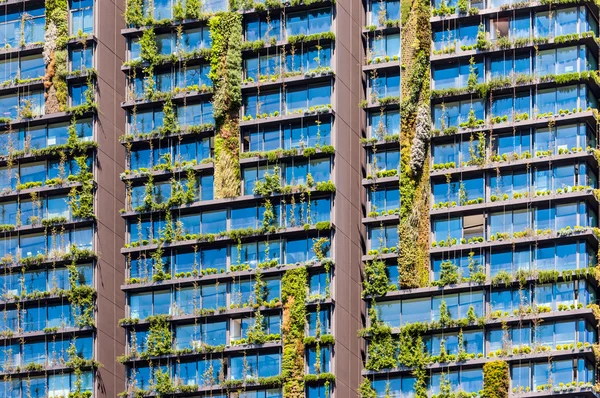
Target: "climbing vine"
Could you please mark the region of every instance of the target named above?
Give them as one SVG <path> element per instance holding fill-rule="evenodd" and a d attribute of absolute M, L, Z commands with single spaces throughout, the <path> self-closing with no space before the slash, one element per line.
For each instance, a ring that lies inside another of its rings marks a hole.
<path fill-rule="evenodd" d="M 377 371 L 384 369 L 395 368 L 397 365 L 398 344 L 392 336 L 392 328 L 377 318 L 377 310 L 373 304 L 369 310 L 370 326 L 362 331 L 361 334 L 364 338 L 367 334 L 369 336 L 368 353 L 367 360 L 365 364 L 365 369 Z"/>
<path fill-rule="evenodd" d="M 306 298 L 307 270 L 303 266 L 286 272 L 282 278 L 283 325 L 282 328 L 283 346 L 282 377 L 284 381 L 284 396 L 291 398 L 304 398 L 304 334 L 306 314 L 305 302 Z"/>
<path fill-rule="evenodd" d="M 242 35 L 242 26 L 241 15 L 233 12 L 220 13 L 210 19 L 209 24 L 212 43 L 212 49 L 210 61 L 211 67 L 209 75 L 213 82 L 214 91 L 213 98 L 213 108 L 216 125 L 215 147 L 214 195 L 215 199 L 238 196 L 240 189 L 239 139 L 239 111 L 241 104 L 241 87 L 242 65 L 241 51 Z"/>
<path fill-rule="evenodd" d="M 156 315 L 146 318 L 150 325 L 149 327 L 149 331 L 146 343 L 146 350 L 145 354 L 149 356 L 159 356 L 169 354 L 172 352 L 172 334 L 169 323 L 169 316 L 163 315 Z"/>
<path fill-rule="evenodd" d="M 86 219 L 95 218 L 94 207 L 94 197 L 93 193 L 94 189 L 93 175 L 87 163 L 87 156 L 83 155 L 75 158 L 76 164 L 80 171 L 76 174 L 69 176 L 69 181 L 75 182 L 79 182 L 80 186 L 72 187 L 69 193 L 69 201 L 73 217 L 79 219 Z"/>
<path fill-rule="evenodd" d="M 46 73 L 44 84 L 46 90 L 45 95 L 46 102 L 45 106 L 45 110 L 47 114 L 55 113 L 61 111 L 65 111 L 67 106 L 68 93 L 66 80 L 67 74 L 67 50 L 66 46 L 69 38 L 68 21 L 68 7 L 67 0 L 46 0 L 45 4 L 46 20 L 43 55 L 46 66 Z"/>
<path fill-rule="evenodd" d="M 94 298 L 95 290 L 93 287 L 86 285 L 79 285 L 78 283 L 80 275 L 75 264 L 77 256 L 74 255 L 71 265 L 69 265 L 69 276 L 70 288 L 67 296 L 73 308 L 75 324 L 80 328 L 87 327 L 91 327 L 95 326 L 94 314 L 95 308 Z"/>

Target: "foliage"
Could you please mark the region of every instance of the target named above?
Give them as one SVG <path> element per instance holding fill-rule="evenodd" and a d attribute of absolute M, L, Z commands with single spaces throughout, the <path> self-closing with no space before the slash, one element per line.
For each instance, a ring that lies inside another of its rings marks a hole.
<path fill-rule="evenodd" d="M 304 397 L 304 346 L 303 341 L 304 337 L 305 321 L 307 313 L 305 304 L 306 296 L 307 272 L 306 268 L 302 267 L 290 270 L 283 275 L 281 283 L 283 310 L 283 323 L 282 327 L 283 349 L 282 370 L 281 374 L 284 381 L 283 390 L 286 397 L 300 398 Z"/>
<path fill-rule="evenodd" d="M 66 110 L 67 104 L 67 100 L 68 96 L 66 79 L 67 73 L 67 51 L 66 46 L 69 38 L 68 19 L 68 7 L 67 0 L 46 0 L 45 4 L 46 18 L 46 28 L 44 38 L 44 50 L 43 55 L 46 66 L 46 74 L 44 84 L 46 91 L 46 113 L 53 113 Z"/>
<path fill-rule="evenodd" d="M 363 297 L 370 296 L 380 296 L 384 295 L 391 290 L 395 290 L 396 286 L 390 286 L 390 281 L 387 272 L 387 267 L 384 261 L 378 259 L 365 263 L 364 273 L 363 288 Z"/>
<path fill-rule="evenodd" d="M 200 10 L 201 9 L 200 0 L 186 0 L 185 3 L 185 14 L 186 18 L 193 19 L 199 19 L 201 15 Z"/>
<path fill-rule="evenodd" d="M 169 354 L 172 352 L 172 333 L 170 329 L 169 321 L 170 317 L 166 315 L 157 315 L 146 318 L 150 325 L 149 332 L 147 338 L 146 345 L 147 349 L 146 352 L 149 356 L 159 356 Z"/>
<path fill-rule="evenodd" d="M 326 256 L 326 254 L 329 250 L 330 243 L 330 239 L 326 237 L 322 237 L 318 238 L 313 238 L 312 240 L 313 244 L 312 247 L 316 257 L 319 262 L 323 262 Z"/>
<path fill-rule="evenodd" d="M 161 397 L 169 395 L 175 392 L 176 388 L 172 381 L 168 370 L 162 371 L 164 370 L 160 369 L 155 370 L 154 377 L 155 375 L 155 382 L 154 389 L 156 392 L 156 396 L 160 398 Z"/>
<path fill-rule="evenodd" d="M 144 21 L 143 12 L 143 0 L 127 0 L 126 5 L 126 9 L 124 17 L 127 24 L 131 26 L 138 27 L 142 25 Z"/>
<path fill-rule="evenodd" d="M 369 379 L 365 377 L 359 386 L 358 393 L 359 391 L 360 398 L 378 398 L 377 392 L 374 390 Z"/>
<path fill-rule="evenodd" d="M 438 286 L 445 286 L 458 283 L 460 280 L 460 276 L 458 272 L 458 267 L 451 261 L 443 261 L 441 264 L 440 274 L 440 278 L 438 281 Z"/>
<path fill-rule="evenodd" d="M 95 290 L 93 287 L 86 285 L 78 285 L 79 273 L 75 265 L 76 261 L 76 257 L 73 257 L 72 264 L 68 267 L 69 275 L 70 288 L 67 294 L 70 304 L 71 302 L 75 322 L 77 326 L 81 328 L 86 327 L 91 327 L 95 326 L 94 316 L 95 306 L 94 302 Z"/>
<path fill-rule="evenodd" d="M 254 318 L 254 323 L 249 329 L 247 333 L 247 342 L 250 344 L 264 344 L 267 340 L 267 335 L 265 332 L 265 324 L 264 317 L 260 311 L 256 311 Z"/>
<path fill-rule="evenodd" d="M 210 19 L 209 24 L 212 43 L 212 49 L 210 61 L 211 67 L 209 75 L 213 82 L 214 91 L 213 98 L 213 109 L 217 132 L 215 136 L 215 152 L 214 195 L 215 199 L 238 196 L 240 189 L 239 143 L 239 111 L 241 104 L 241 92 L 242 60 L 241 56 L 242 28 L 241 14 L 233 12 L 220 13 Z"/>
<path fill-rule="evenodd" d="M 368 348 L 368 356 L 365 365 L 365 369 L 377 371 L 385 369 L 393 368 L 397 366 L 397 355 L 398 347 L 397 342 L 392 338 L 392 328 L 378 319 L 376 310 L 373 304 L 369 311 L 370 321 L 370 325 L 366 330 L 370 337 Z"/>
<path fill-rule="evenodd" d="M 69 197 L 69 203 L 71 208 L 71 212 L 74 218 L 83 219 L 95 218 L 94 207 L 94 188 L 93 173 L 89 170 L 89 166 L 87 164 L 87 156 L 74 157 L 79 170 L 77 174 L 69 176 L 69 181 L 79 182 L 82 186 L 70 188 Z"/>
<path fill-rule="evenodd" d="M 429 108 L 430 92 L 430 66 L 429 57 L 431 50 L 431 30 L 430 26 L 431 4 L 425 0 L 404 0 L 401 7 L 403 12 L 402 19 L 406 21 L 403 27 L 401 50 L 402 67 L 401 72 L 401 91 L 402 95 L 401 112 L 401 130 L 407 133 L 400 136 L 400 195 L 402 199 L 399 210 L 400 220 L 399 227 L 398 264 L 399 282 L 402 288 L 406 288 L 426 286 L 429 282 L 429 216 L 429 149 L 427 145 L 420 147 L 428 129 L 424 124 L 426 112 Z M 418 131 L 420 138 L 416 138 L 417 126 L 421 126 Z M 417 167 L 423 158 L 422 167 Z M 417 116 L 421 108 L 421 117 Z"/>
<path fill-rule="evenodd" d="M 416 122 L 415 129 L 416 127 L 415 135 L 412 142 L 410 164 L 410 168 L 415 171 L 421 169 L 426 158 L 427 154 L 427 144 L 429 140 L 431 132 L 431 127 L 430 112 L 428 106 L 420 106 L 416 118 Z"/>
<path fill-rule="evenodd" d="M 482 398 L 507 398 L 509 395 L 509 387 L 510 379 L 508 362 L 502 361 L 493 361 L 485 364 L 483 368 L 483 382 L 484 382 L 482 394 L 481 393 Z"/>
<path fill-rule="evenodd" d="M 272 173 L 268 172 L 268 171 L 264 173 L 264 181 L 258 180 L 256 182 L 253 191 L 254 194 L 264 196 L 269 196 L 275 193 L 280 193 L 282 190 L 281 181 L 280 170 L 279 166 L 274 166 Z"/>

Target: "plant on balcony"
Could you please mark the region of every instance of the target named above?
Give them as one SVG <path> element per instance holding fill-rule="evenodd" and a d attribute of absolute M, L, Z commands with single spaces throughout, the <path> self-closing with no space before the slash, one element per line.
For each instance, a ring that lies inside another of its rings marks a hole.
<path fill-rule="evenodd" d="M 364 337 L 368 336 L 369 340 L 367 359 L 365 365 L 365 369 L 370 370 L 379 371 L 383 369 L 388 369 L 396 367 L 398 363 L 397 357 L 398 343 L 392 336 L 392 328 L 377 318 L 377 314 L 374 302 L 369 311 L 370 326 L 364 329 L 359 332 L 359 337 Z"/>
<path fill-rule="evenodd" d="M 169 322 L 170 317 L 167 315 L 156 315 L 146 318 L 150 325 L 146 343 L 146 350 L 144 354 L 151 357 L 158 356 L 167 355 L 172 352 L 172 333 Z"/>
<path fill-rule="evenodd" d="M 95 290 L 93 287 L 79 284 L 79 272 L 76 266 L 76 257 L 73 257 L 72 263 L 68 267 L 70 288 L 67 293 L 67 297 L 72 307 L 75 325 L 80 328 L 87 327 L 91 327 L 95 326 L 94 311 L 95 313 L 95 301 L 94 303 Z"/>
<path fill-rule="evenodd" d="M 69 181 L 81 183 L 79 187 L 72 187 L 69 193 L 69 202 L 73 218 L 80 219 L 90 219 L 95 218 L 94 207 L 94 187 L 93 174 L 90 170 L 87 164 L 87 156 L 83 155 L 74 158 L 80 171 L 77 174 L 68 176 Z"/>
<path fill-rule="evenodd" d="M 362 291 L 363 297 L 370 296 L 381 296 L 386 294 L 386 293 L 397 289 L 396 285 L 391 284 L 387 272 L 387 267 L 384 261 L 377 259 L 365 263 L 364 272 L 365 276 L 363 282 L 363 289 Z"/>
<path fill-rule="evenodd" d="M 509 387 L 510 379 L 508 362 L 502 361 L 493 361 L 485 364 L 483 368 L 483 389 L 482 396 L 488 398 L 508 398 L 509 394 Z"/>
<path fill-rule="evenodd" d="M 126 7 L 125 15 L 124 16 L 126 21 L 128 25 L 136 27 L 142 26 L 144 22 L 143 9 L 143 0 L 127 0 Z"/>
<path fill-rule="evenodd" d="M 481 51 L 484 51 L 490 49 L 491 45 L 490 41 L 487 37 L 484 25 L 481 23 L 478 28 L 478 31 L 476 39 L 476 48 Z"/>
<path fill-rule="evenodd" d="M 459 272 L 458 266 L 457 266 L 451 261 L 446 260 L 441 263 L 440 274 L 439 280 L 434 284 L 438 286 L 443 286 L 452 285 L 460 282 L 461 278 Z"/>
<path fill-rule="evenodd" d="M 360 385 L 358 390 L 360 397 L 361 398 L 378 398 L 379 396 L 375 390 L 373 388 L 370 380 L 366 377 L 364 377 L 363 380 Z"/>

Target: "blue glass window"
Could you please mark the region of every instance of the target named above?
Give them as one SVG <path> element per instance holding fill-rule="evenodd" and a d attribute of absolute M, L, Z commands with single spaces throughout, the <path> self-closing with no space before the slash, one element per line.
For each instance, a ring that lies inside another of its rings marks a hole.
<path fill-rule="evenodd" d="M 199 126 L 209 124 L 214 124 L 213 110 L 212 103 L 208 102 L 202 102 L 204 103 L 187 104 L 184 106 L 177 107 L 178 124 L 182 127 L 186 127 Z"/>
<path fill-rule="evenodd" d="M 272 175 L 275 173 L 275 166 L 257 166 L 255 167 L 247 167 L 242 170 L 243 178 L 244 195 L 253 195 L 253 190 L 257 181 L 260 181 L 264 182 L 264 176 L 266 172 Z"/>
<path fill-rule="evenodd" d="M 182 31 L 182 36 L 180 42 L 181 49 L 185 52 L 191 52 L 198 49 L 205 48 L 210 48 L 212 42 L 211 41 L 209 28 L 207 26 L 199 28 L 186 30 Z"/>
<path fill-rule="evenodd" d="M 181 89 L 187 88 L 197 90 L 203 86 L 210 87 L 212 86 L 212 80 L 208 78 L 208 74 L 210 71 L 210 65 L 206 64 L 201 64 L 203 65 L 188 66 L 182 70 L 177 70 L 176 75 L 176 82 L 177 86 Z"/>
<path fill-rule="evenodd" d="M 280 77 L 281 73 L 280 64 L 281 60 L 281 56 L 277 54 L 268 54 L 264 55 L 260 55 L 255 57 L 248 58 L 244 60 L 244 69 L 246 81 L 251 82 L 265 81 L 270 77 Z"/>
<path fill-rule="evenodd" d="M 377 172 L 394 170 L 398 170 L 400 163 L 400 150 L 389 149 L 391 150 L 383 150 L 375 152 L 376 153 L 371 152 L 369 162 L 371 172 Z"/>
<path fill-rule="evenodd" d="M 269 41 L 271 38 L 280 39 L 280 21 L 278 18 L 269 15 L 265 16 L 250 16 L 245 19 L 245 41 L 253 41 L 260 40 Z"/>
<path fill-rule="evenodd" d="M 307 388 L 307 398 L 326 398 L 330 396 L 330 386 L 328 385 L 308 385 Z"/>
<path fill-rule="evenodd" d="M 86 93 L 89 88 L 87 84 L 73 84 L 75 85 L 70 85 L 69 90 L 70 100 L 73 107 L 85 104 L 87 101 L 86 97 Z"/>
<path fill-rule="evenodd" d="M 320 33 L 329 31 L 331 27 L 331 9 L 329 8 L 328 8 L 290 13 L 286 16 L 286 32 L 288 37 L 302 34 L 307 35 Z"/>
<path fill-rule="evenodd" d="M 391 248 L 397 246 L 399 241 L 398 228 L 396 224 L 391 226 L 369 228 L 368 232 L 370 245 L 370 248 L 374 250 L 381 250 L 385 248 Z"/>
<path fill-rule="evenodd" d="M 288 185 L 306 184 L 306 178 L 309 173 L 315 182 L 319 182 L 328 181 L 330 178 L 330 168 L 331 163 L 330 159 L 312 159 L 308 161 L 297 161 L 292 164 L 288 164 L 285 171 L 286 183 Z"/>
<path fill-rule="evenodd" d="M 0 17 L 0 46 L 4 48 L 13 48 L 20 47 L 22 43 L 26 45 L 44 41 L 45 19 L 44 7 L 36 9 L 30 9 L 21 12 L 3 13 Z M 20 36 L 23 32 L 23 37 Z"/>
<path fill-rule="evenodd" d="M 281 113 L 281 95 L 279 90 L 272 90 L 270 91 L 262 91 L 258 94 L 245 95 L 243 98 L 244 115 L 253 117 L 262 116 L 277 116 L 277 114 Z"/>
<path fill-rule="evenodd" d="M 330 315 L 329 310 L 325 310 L 315 311 L 308 311 L 308 336 L 316 336 L 318 330 L 320 335 L 329 334 L 330 332 Z"/>
<path fill-rule="evenodd" d="M 388 34 L 386 35 L 378 36 L 369 38 L 369 46 L 371 61 L 379 57 L 379 62 L 384 62 L 386 56 L 391 58 L 395 57 L 397 61 L 400 53 L 400 34 Z"/>
<path fill-rule="evenodd" d="M 144 319 L 152 315 L 165 314 L 169 314 L 171 305 L 171 294 L 169 290 L 164 290 L 162 291 L 156 291 L 152 292 L 131 294 L 129 298 L 130 313 L 130 317 L 135 318 Z"/>
<path fill-rule="evenodd" d="M 130 130 L 132 134 L 147 134 L 159 129 L 162 128 L 164 115 L 162 111 L 148 110 L 150 111 L 142 111 L 135 113 L 130 113 L 129 117 L 130 121 Z"/>
<path fill-rule="evenodd" d="M 379 99 L 387 97 L 396 97 L 400 96 L 400 73 L 396 71 L 392 71 L 384 73 L 382 71 L 375 76 L 370 76 L 369 83 L 370 93 L 370 97 L 373 96 Z"/>
<path fill-rule="evenodd" d="M 71 18 L 70 33 L 73 35 L 88 34 L 93 33 L 93 25 L 94 21 L 93 10 L 93 0 L 70 0 L 70 4 L 69 6 Z M 156 3 L 160 3 L 160 0 L 157 0 Z"/>
<path fill-rule="evenodd" d="M 227 11 L 229 3 L 227 1 L 221 0 L 208 0 L 204 2 L 202 2 L 202 12 L 215 13 L 219 11 Z"/>
<path fill-rule="evenodd" d="M 20 67 L 18 71 L 20 79 L 33 79 L 43 77 L 45 74 L 45 65 L 42 56 L 38 55 L 33 55 L 29 56 L 25 56 L 20 58 Z"/>
<path fill-rule="evenodd" d="M 383 111 L 374 111 L 369 113 L 369 130 L 368 134 L 370 138 L 376 138 L 380 140 L 384 139 L 385 136 L 390 135 L 395 135 L 400 134 L 400 112 L 397 110 L 385 110 Z"/>
<path fill-rule="evenodd" d="M 330 346 L 321 346 L 319 356 L 319 361 L 317 361 L 317 356 L 316 347 L 309 347 L 306 354 L 307 358 L 308 372 L 310 374 L 316 374 L 328 372 L 330 371 Z"/>
<path fill-rule="evenodd" d="M 272 354 L 262 353 L 247 355 L 236 355 L 231 357 L 230 362 L 230 376 L 231 380 L 243 380 L 247 378 L 269 377 L 278 375 L 280 371 L 281 359 L 281 354 L 277 353 Z"/>
<path fill-rule="evenodd" d="M 70 55 L 69 55 L 71 71 L 82 71 L 93 67 L 93 54 L 92 47 L 85 47 L 81 48 L 75 48 L 70 50 Z"/>
<path fill-rule="evenodd" d="M 432 72 L 433 80 L 433 88 L 437 90 L 451 88 L 467 87 L 468 78 L 471 73 L 471 67 L 475 68 L 475 73 L 477 76 L 477 82 L 482 83 L 485 77 L 482 59 L 479 58 L 472 67 L 467 59 L 466 61 L 455 62 L 434 67 Z"/>
<path fill-rule="evenodd" d="M 285 244 L 285 248 L 286 254 L 285 263 L 290 264 L 303 263 L 308 261 L 312 261 L 316 259 L 316 257 L 313 250 L 312 239 L 305 239 L 288 239 Z M 326 257 L 329 253 L 324 253 Z"/>
<path fill-rule="evenodd" d="M 286 108 L 288 113 L 294 112 L 299 110 L 303 110 L 305 111 L 312 107 L 328 105 L 331 101 L 331 87 L 329 83 L 321 84 L 288 88 L 286 92 Z"/>
<path fill-rule="evenodd" d="M 306 46 L 296 50 L 293 54 L 289 52 L 286 56 L 286 65 L 285 65 L 287 72 L 298 73 L 303 73 L 311 71 L 318 71 L 331 66 L 331 47 L 328 43 L 321 45 L 316 45 Z"/>
<path fill-rule="evenodd" d="M 376 24 L 380 26 L 384 25 L 385 21 L 394 21 L 400 19 L 400 1 L 396 0 L 387 0 L 385 1 L 373 0 L 369 2 L 370 8 L 370 24 Z"/>

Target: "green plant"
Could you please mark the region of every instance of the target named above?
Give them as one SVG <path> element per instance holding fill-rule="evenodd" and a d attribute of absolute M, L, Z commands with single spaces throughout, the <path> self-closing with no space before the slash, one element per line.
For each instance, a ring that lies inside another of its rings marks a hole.
<path fill-rule="evenodd" d="M 364 269 L 363 292 L 362 290 L 363 297 L 370 296 L 380 296 L 385 295 L 388 291 L 395 290 L 397 286 L 389 284 L 390 282 L 387 271 L 387 267 L 384 261 L 380 260 L 373 260 L 366 263 Z"/>
<path fill-rule="evenodd" d="M 150 325 L 146 343 L 146 353 L 150 356 L 159 356 L 169 354 L 172 352 L 172 334 L 169 322 L 170 317 L 166 315 L 157 315 L 146 318 Z"/>
<path fill-rule="evenodd" d="M 284 381 L 283 389 L 285 396 L 293 396 L 302 397 L 304 394 L 304 333 L 306 313 L 306 309 L 305 305 L 306 295 L 307 272 L 306 268 L 298 268 L 287 271 L 283 276 L 281 283 L 282 299 L 285 321 L 282 327 L 283 349 L 282 368 L 281 375 Z"/>
<path fill-rule="evenodd" d="M 95 218 L 94 207 L 94 188 L 93 173 L 91 172 L 87 163 L 87 156 L 83 155 L 75 158 L 76 163 L 79 169 L 77 174 L 69 176 L 69 181 L 79 182 L 81 186 L 71 188 L 69 195 L 69 202 L 71 209 L 71 213 L 75 219 L 86 219 Z"/>
<path fill-rule="evenodd" d="M 486 363 L 483 368 L 483 386 L 482 397 L 489 398 L 508 398 L 509 394 L 509 384 L 510 382 L 509 367 L 507 362 L 498 360 Z"/>
<path fill-rule="evenodd" d="M 370 326 L 362 331 L 362 336 L 369 335 L 368 355 L 365 365 L 365 369 L 377 371 L 396 367 L 398 363 L 396 358 L 398 345 L 392 336 L 392 331 L 391 327 L 385 324 L 377 318 L 377 313 L 373 305 L 369 311 Z"/>
<path fill-rule="evenodd" d="M 214 195 L 215 199 L 238 196 L 240 188 L 239 144 L 239 110 L 241 103 L 241 87 L 242 65 L 241 49 L 242 37 L 242 26 L 241 15 L 236 12 L 225 12 L 212 17 L 209 22 L 212 45 L 210 60 L 211 68 L 209 76 L 213 82 L 214 91 L 213 98 L 213 109 L 217 132 L 215 136 L 215 152 Z"/>

